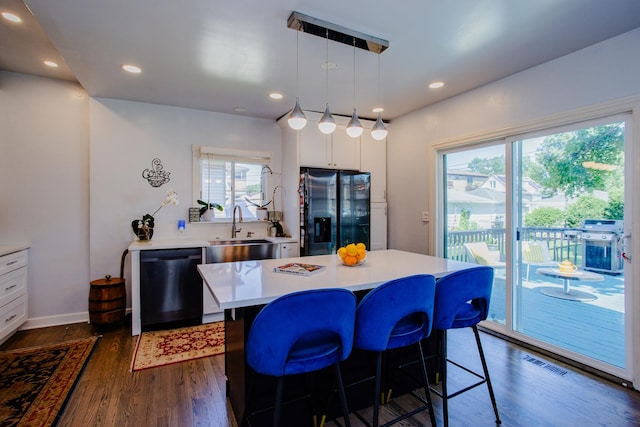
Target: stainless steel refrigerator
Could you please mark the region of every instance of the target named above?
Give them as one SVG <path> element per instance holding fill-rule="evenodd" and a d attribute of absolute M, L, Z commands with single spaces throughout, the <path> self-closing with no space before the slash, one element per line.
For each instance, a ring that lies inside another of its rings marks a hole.
<path fill-rule="evenodd" d="M 370 243 L 370 172 L 308 168 L 301 168 L 300 175 L 300 256 L 331 254 L 335 253 L 339 247 L 347 244 L 362 242 L 368 247 Z"/>

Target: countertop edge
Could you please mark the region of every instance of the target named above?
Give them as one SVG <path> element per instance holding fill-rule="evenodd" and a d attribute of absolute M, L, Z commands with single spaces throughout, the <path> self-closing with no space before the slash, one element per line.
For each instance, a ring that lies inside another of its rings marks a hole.
<path fill-rule="evenodd" d="M 215 239 L 206 239 L 181 238 L 177 239 L 160 239 L 144 241 L 136 240 L 131 243 L 128 248 L 129 251 L 153 250 L 162 249 L 181 248 L 204 247 L 210 246 L 210 240 L 217 240 Z M 284 243 L 296 243 L 298 239 L 287 237 L 255 237 L 257 238 L 236 239 L 249 241 L 259 239 L 263 239 L 277 244 Z"/>
<path fill-rule="evenodd" d="M 2 256 L 10 254 L 24 250 L 29 248 L 30 246 L 27 244 L 17 244 L 15 245 L 0 245 L 0 256 Z"/>

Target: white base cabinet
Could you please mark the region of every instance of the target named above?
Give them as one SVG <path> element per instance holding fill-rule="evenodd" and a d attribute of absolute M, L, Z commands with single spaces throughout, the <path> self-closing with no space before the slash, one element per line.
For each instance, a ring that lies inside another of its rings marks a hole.
<path fill-rule="evenodd" d="M 296 240 L 295 242 L 289 242 L 280 244 L 279 258 L 291 258 L 299 256 L 299 244 Z"/>
<path fill-rule="evenodd" d="M 6 253 L 0 257 L 0 344 L 9 338 L 28 319 L 28 304 L 27 271 L 28 257 L 27 250 L 23 249 L 15 252 Z"/>

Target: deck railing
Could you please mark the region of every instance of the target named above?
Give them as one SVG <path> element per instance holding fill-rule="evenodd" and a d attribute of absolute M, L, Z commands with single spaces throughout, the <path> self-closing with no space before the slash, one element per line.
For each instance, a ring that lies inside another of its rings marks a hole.
<path fill-rule="evenodd" d="M 581 257 L 581 245 L 580 230 L 571 228 L 530 227 L 520 228 L 520 241 L 529 241 L 544 242 L 548 245 L 549 251 L 554 260 L 559 262 L 565 259 L 570 259 L 575 265 L 580 265 Z M 503 258 L 505 253 L 506 229 L 502 228 L 489 229 L 458 231 L 447 231 L 447 258 L 462 261 L 471 262 L 464 247 L 464 243 L 486 242 L 490 249 L 500 251 Z"/>

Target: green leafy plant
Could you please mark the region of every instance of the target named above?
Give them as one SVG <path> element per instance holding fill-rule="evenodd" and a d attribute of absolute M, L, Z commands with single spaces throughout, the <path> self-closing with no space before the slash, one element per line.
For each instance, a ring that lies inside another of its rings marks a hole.
<path fill-rule="evenodd" d="M 211 209 L 215 209 L 219 211 L 223 211 L 223 207 L 220 204 L 208 202 L 206 202 L 202 200 L 197 200 L 198 204 L 202 205 L 199 210 L 199 214 L 202 216 L 207 210 Z"/>

